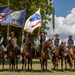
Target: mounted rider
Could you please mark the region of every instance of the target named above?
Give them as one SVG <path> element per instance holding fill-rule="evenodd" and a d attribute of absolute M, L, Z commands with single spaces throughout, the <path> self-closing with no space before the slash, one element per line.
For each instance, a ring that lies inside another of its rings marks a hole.
<path fill-rule="evenodd" d="M 67 43 L 68 47 L 69 48 L 74 45 L 73 36 L 71 35 L 69 35 L 69 38 Z"/>
<path fill-rule="evenodd" d="M 16 46 L 18 50 L 18 54 L 20 54 L 20 48 L 17 44 L 17 39 L 15 35 L 15 32 L 12 31 L 10 34 L 10 37 L 8 38 L 9 44 L 12 44 L 15 49 Z"/>
<path fill-rule="evenodd" d="M 54 44 L 56 47 L 59 46 L 60 42 L 59 35 L 57 33 L 55 36 Z"/>
<path fill-rule="evenodd" d="M 23 42 L 24 43 L 21 47 L 21 54 L 23 50 L 23 46 L 26 45 L 27 41 L 29 40 L 30 34 L 27 30 L 24 32 L 24 36 L 22 36 Z"/>
<path fill-rule="evenodd" d="M 40 42 L 41 47 L 42 45 L 42 44 L 48 40 L 49 39 L 46 35 L 46 32 L 42 30 L 41 33 L 41 34 L 38 38 Z M 51 60 L 52 58 L 52 57 L 50 53 L 50 49 L 49 48 L 47 49 L 48 53 L 48 56 Z M 38 48 L 37 51 L 39 50 Z"/>
<path fill-rule="evenodd" d="M 41 44 L 48 40 L 48 37 L 46 36 L 46 32 L 42 30 L 40 36 L 39 35 L 38 40 L 40 41 L 40 45 Z"/>
<path fill-rule="evenodd" d="M 3 35 L 2 37 L 2 32 L 0 30 L 0 48 L 4 53 L 6 50 L 6 49 L 3 44 L 4 40 Z"/>

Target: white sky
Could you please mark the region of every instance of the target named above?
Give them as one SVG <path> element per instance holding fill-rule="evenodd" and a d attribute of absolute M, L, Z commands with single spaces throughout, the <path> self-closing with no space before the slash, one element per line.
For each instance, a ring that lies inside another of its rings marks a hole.
<path fill-rule="evenodd" d="M 66 40 L 65 41 L 69 38 L 68 37 L 70 34 L 73 35 L 73 39 L 75 40 L 75 9 L 74 7 L 66 17 L 57 17 L 55 14 L 55 33 L 58 33 L 60 35 L 60 39 L 62 40 Z M 52 22 L 51 20 L 48 24 L 48 28 L 49 27 L 51 28 L 47 31 L 48 33 L 48 37 L 52 38 L 53 32 L 52 26 Z M 63 13 L 64 13 L 64 12 L 63 11 Z"/>

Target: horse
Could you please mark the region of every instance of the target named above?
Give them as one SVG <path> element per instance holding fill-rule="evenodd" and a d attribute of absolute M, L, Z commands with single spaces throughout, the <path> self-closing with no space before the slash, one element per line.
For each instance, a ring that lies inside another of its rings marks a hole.
<path fill-rule="evenodd" d="M 63 72 L 63 61 L 65 57 L 64 53 L 65 54 L 66 47 L 66 43 L 64 42 L 62 42 L 59 46 L 55 47 L 51 44 L 53 43 L 49 44 L 52 46 L 50 46 L 52 51 L 52 59 L 54 70 L 56 69 L 57 71 L 58 67 L 58 62 L 60 58 L 61 62 L 61 69 Z"/>
<path fill-rule="evenodd" d="M 9 44 L 8 48 L 7 46 L 7 58 L 9 61 L 9 70 L 10 72 L 12 68 L 15 72 L 15 65 L 16 65 L 16 68 L 18 68 L 18 65 L 16 61 L 17 60 L 18 48 L 16 47 L 14 48 L 12 44 Z M 16 63 L 16 64 L 15 64 L 15 63 Z"/>
<path fill-rule="evenodd" d="M 50 44 L 48 43 L 50 43 L 48 39 L 47 41 L 39 45 L 39 57 L 41 65 L 41 71 L 45 71 L 43 70 L 47 71 L 47 66 L 48 54 L 48 50 L 46 49 L 48 49 Z M 44 68 L 44 66 L 45 66 L 45 67 Z"/>
<path fill-rule="evenodd" d="M 2 63 L 2 68 L 4 71 L 4 64 L 5 60 L 4 57 L 4 53 L 0 48 L 0 59 Z"/>
<path fill-rule="evenodd" d="M 22 62 L 22 70 L 23 68 L 26 72 L 26 58 L 28 61 L 28 71 L 29 71 L 31 67 L 31 72 L 32 70 L 32 61 L 34 54 L 32 46 L 31 40 L 29 39 L 26 44 L 25 43 L 22 47 L 22 54 L 21 52 L 22 56 L 22 59 L 23 57 Z M 29 67 L 30 64 L 30 68 Z M 24 68 L 25 66 L 25 70 Z"/>
<path fill-rule="evenodd" d="M 73 61 L 74 59 L 74 71 L 75 69 L 75 46 L 70 46 L 68 49 L 68 62 L 70 67 L 70 71 L 72 71 Z"/>

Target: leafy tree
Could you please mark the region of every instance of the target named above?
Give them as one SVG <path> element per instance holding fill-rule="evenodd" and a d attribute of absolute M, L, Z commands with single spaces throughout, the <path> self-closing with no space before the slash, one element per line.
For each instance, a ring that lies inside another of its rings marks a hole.
<path fill-rule="evenodd" d="M 26 9 L 26 19 L 36 12 L 38 9 L 39 8 L 41 8 L 41 12 L 42 24 L 42 28 L 41 29 L 47 30 L 50 28 L 48 27 L 47 26 L 48 21 L 52 20 L 51 19 L 49 16 L 51 15 L 52 11 L 52 0 L 0 0 L 0 6 L 3 6 L 8 5 L 8 1 L 9 1 L 10 11 L 21 10 Z M 36 37 L 38 35 L 35 33 L 38 33 L 38 27 L 35 31 L 34 29 L 34 32 L 31 34 Z M 21 28 L 17 29 L 17 32 L 18 30 L 21 34 L 22 30 L 21 32 L 20 29 Z M 10 32 L 12 29 L 11 27 L 11 29 Z M 16 32 L 16 28 L 15 30 Z"/>

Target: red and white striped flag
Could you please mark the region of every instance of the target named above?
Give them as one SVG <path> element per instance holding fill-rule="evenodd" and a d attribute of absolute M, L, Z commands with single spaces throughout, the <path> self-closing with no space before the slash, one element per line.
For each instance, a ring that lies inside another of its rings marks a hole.
<path fill-rule="evenodd" d="M 24 30 L 26 30 L 30 32 L 31 32 L 38 27 L 41 26 L 41 20 L 40 9 L 37 11 L 27 19 L 25 23 Z"/>
<path fill-rule="evenodd" d="M 0 13 L 0 25 L 2 22 L 2 15 Z"/>

